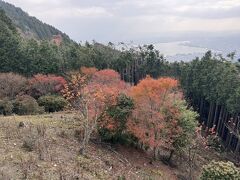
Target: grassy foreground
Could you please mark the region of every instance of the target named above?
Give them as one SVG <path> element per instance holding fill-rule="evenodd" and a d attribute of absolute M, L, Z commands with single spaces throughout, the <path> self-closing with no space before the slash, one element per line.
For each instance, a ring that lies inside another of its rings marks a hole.
<path fill-rule="evenodd" d="M 164 165 L 160 162 L 151 162 L 150 158 L 142 152 L 135 149 L 118 146 L 114 147 L 104 144 L 90 142 L 86 156 L 80 156 L 78 152 L 80 145 L 79 139 L 81 135 L 79 131 L 81 123 L 77 121 L 74 114 L 60 113 L 54 114 L 30 116 L 18 116 L 0 117 L 0 179 L 47 179 L 55 180 L 86 179 L 167 179 L 177 179 L 174 171 L 169 167 Z"/>

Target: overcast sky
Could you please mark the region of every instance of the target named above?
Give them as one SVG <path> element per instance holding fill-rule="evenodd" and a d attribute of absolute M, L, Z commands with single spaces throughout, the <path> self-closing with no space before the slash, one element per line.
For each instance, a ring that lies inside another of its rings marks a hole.
<path fill-rule="evenodd" d="M 240 32 L 240 0 L 4 0 L 19 7 L 20 7 L 31 15 L 36 17 L 43 21 L 56 27 L 77 41 L 83 40 L 90 40 L 94 39 L 98 41 L 122 41 L 138 39 L 146 39 L 161 36 L 165 34 L 177 34 L 177 32 L 186 33 L 190 31 L 219 32 L 225 31 L 234 32 Z"/>

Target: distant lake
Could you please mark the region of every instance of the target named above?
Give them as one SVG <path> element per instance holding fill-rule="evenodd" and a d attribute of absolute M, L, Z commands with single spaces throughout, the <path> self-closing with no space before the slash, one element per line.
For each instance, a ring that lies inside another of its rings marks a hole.
<path fill-rule="evenodd" d="M 154 46 L 157 50 L 159 50 L 161 54 L 163 54 L 166 59 L 170 61 L 189 61 L 195 58 L 196 57 L 201 57 L 205 54 L 204 53 L 208 51 L 208 48 L 199 47 L 191 45 L 190 42 L 191 41 L 178 41 L 174 42 L 160 43 L 155 43 Z"/>
<path fill-rule="evenodd" d="M 188 41 L 180 41 L 166 42 L 154 43 L 154 47 L 161 52 L 168 61 L 190 61 L 195 58 L 197 57 L 201 57 L 209 50 L 211 50 L 213 54 L 221 54 L 224 56 L 231 52 L 236 52 L 235 59 L 236 60 L 240 58 L 240 43 L 232 38 L 229 39 L 214 39 L 216 40 L 207 39 Z"/>
<path fill-rule="evenodd" d="M 190 41 L 176 41 L 176 42 L 158 43 L 154 44 L 154 46 L 156 49 L 160 51 L 160 53 L 165 55 L 166 56 L 174 56 L 180 54 L 190 54 L 201 53 L 205 53 L 208 49 L 206 48 L 190 46 Z"/>
<path fill-rule="evenodd" d="M 155 49 L 159 50 L 160 54 L 163 54 L 166 59 L 171 62 L 176 61 L 190 61 L 196 58 L 196 57 L 200 57 L 200 58 L 209 50 L 211 50 L 213 54 L 221 54 L 225 56 L 229 53 L 235 51 L 236 53 L 235 60 L 239 59 L 240 57 L 240 39 L 235 37 L 231 38 L 214 38 L 216 39 L 206 38 L 192 39 L 188 41 L 174 41 L 158 42 L 154 43 L 150 42 L 144 44 L 153 44 L 155 48 Z M 131 47 L 137 47 L 139 46 L 135 43 L 131 42 L 131 43 L 124 45 L 119 44 L 115 47 L 119 50 L 123 50 L 121 48 L 128 49 Z"/>

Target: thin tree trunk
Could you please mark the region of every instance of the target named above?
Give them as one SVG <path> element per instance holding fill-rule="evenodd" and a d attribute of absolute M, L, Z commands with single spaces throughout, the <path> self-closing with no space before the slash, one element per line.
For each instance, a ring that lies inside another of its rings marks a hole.
<path fill-rule="evenodd" d="M 227 112 L 227 111 L 224 107 L 224 112 L 222 118 L 220 126 L 220 133 L 221 133 L 224 126 L 224 123 Z"/>
<path fill-rule="evenodd" d="M 239 155 L 240 147 L 240 123 L 239 114 L 237 114 L 237 115 L 236 119 L 237 117 L 236 124 L 237 137 L 238 141 L 234 152 L 235 154 L 235 155 Z M 238 157 L 240 156 L 236 156 Z"/>
<path fill-rule="evenodd" d="M 202 114 L 204 102 L 203 98 L 201 96 L 200 108 L 200 112 L 199 110 L 200 114 L 200 117 L 202 117 Z"/>
<path fill-rule="evenodd" d="M 136 85 L 138 81 L 138 75 L 139 77 L 138 73 L 139 75 L 138 68 L 138 61 L 139 60 L 135 59 L 134 70 L 134 85 Z"/>
<path fill-rule="evenodd" d="M 210 104 L 208 116 L 207 123 L 207 128 L 210 128 L 212 117 L 213 106 L 214 106 L 212 102 Z"/>
<path fill-rule="evenodd" d="M 220 126 L 222 122 L 222 115 L 224 108 L 225 107 L 221 106 L 220 114 L 218 119 L 216 132 L 219 133 Z"/>
<path fill-rule="evenodd" d="M 128 72 L 127 71 L 128 77 L 128 82 L 131 83 L 131 77 L 130 68 L 128 64 L 127 70 Z"/>
<path fill-rule="evenodd" d="M 131 81 L 132 87 L 134 84 L 134 68 L 135 64 L 135 60 L 134 58 L 133 63 L 131 66 L 132 79 Z"/>
<path fill-rule="evenodd" d="M 240 149 L 240 140 L 238 136 L 238 141 L 234 152 L 236 156 L 237 154 L 238 156 Z"/>
<path fill-rule="evenodd" d="M 233 136 L 234 131 L 234 127 L 230 126 L 232 125 L 230 124 L 229 133 L 229 141 L 227 143 L 227 148 L 228 150 L 231 146 L 231 144 Z M 230 119 L 232 119 L 230 123 L 231 123 L 235 123 L 234 122 L 237 116 L 237 114 L 233 115 L 233 118 Z"/>
<path fill-rule="evenodd" d="M 231 145 L 232 138 L 233 136 L 231 132 L 229 130 L 229 138 L 227 143 L 226 141 L 227 145 L 227 148 L 228 150 Z"/>
<path fill-rule="evenodd" d="M 216 104 L 215 109 L 214 119 L 213 122 L 213 126 L 216 126 L 216 122 L 217 118 L 218 106 L 219 108 L 218 104 Z"/>
<path fill-rule="evenodd" d="M 228 117 L 228 112 L 226 112 L 226 114 L 223 120 L 222 124 L 221 137 L 225 136 L 224 135 L 225 127 L 225 122 L 227 121 Z"/>
<path fill-rule="evenodd" d="M 228 146 L 228 145 L 230 137 L 230 133 L 227 133 L 227 137 L 224 144 L 225 144 L 225 147 L 227 150 Z"/>

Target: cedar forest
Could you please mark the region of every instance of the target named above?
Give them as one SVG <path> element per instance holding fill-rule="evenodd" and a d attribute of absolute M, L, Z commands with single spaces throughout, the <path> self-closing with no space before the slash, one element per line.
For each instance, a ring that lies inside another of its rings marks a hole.
<path fill-rule="evenodd" d="M 88 153 L 87 146 L 94 137 L 103 142 L 133 147 L 150 153 L 154 160 L 159 160 L 161 152 L 166 150 L 167 154 L 162 160 L 169 165 L 174 158 L 198 148 L 199 144 L 209 146 L 206 142 L 208 138 L 218 142 L 225 151 L 231 151 L 239 165 L 240 141 L 240 120 L 239 116 L 240 110 L 240 63 L 233 61 L 234 53 L 230 53 L 226 58 L 219 55 L 213 55 L 210 50 L 201 58 L 194 59 L 190 62 L 169 62 L 151 45 L 117 49 L 113 43 L 105 45 L 95 42 L 82 45 L 70 40 L 63 39 L 61 44 L 57 45 L 47 39 L 43 40 L 23 38 L 14 24 L 4 11 L 0 9 L 0 114 L 7 116 L 14 114 L 21 115 L 30 115 L 61 111 L 77 112 L 76 121 L 81 121 L 83 127 L 80 131 L 82 138 L 80 142 L 79 152 L 82 156 Z M 238 170 L 234 177 L 239 180 L 240 174 Z M 201 179 L 208 179 L 207 175 L 203 173 Z M 190 169 L 190 179 L 193 176 Z"/>

